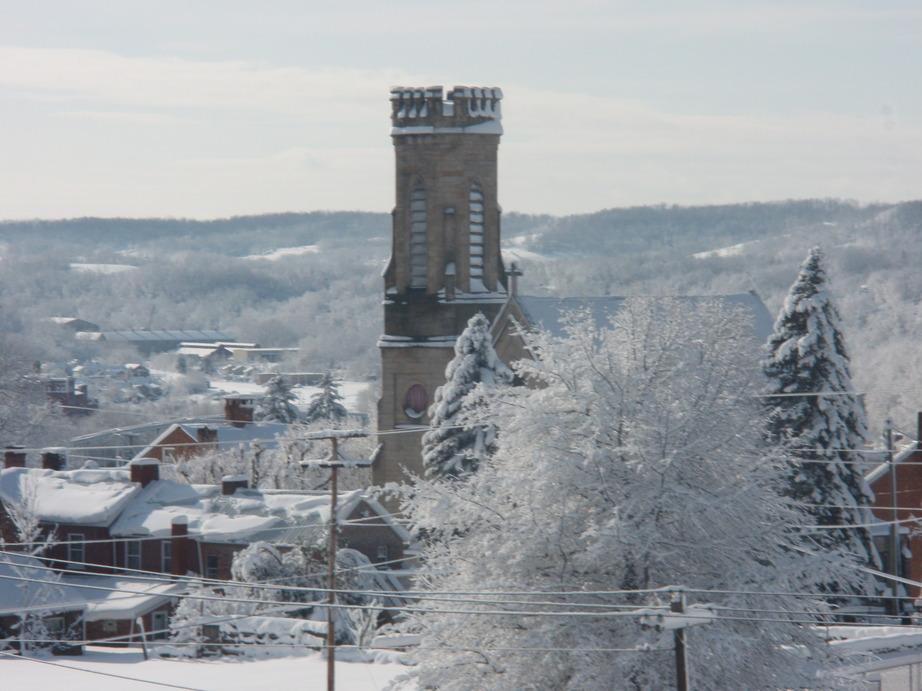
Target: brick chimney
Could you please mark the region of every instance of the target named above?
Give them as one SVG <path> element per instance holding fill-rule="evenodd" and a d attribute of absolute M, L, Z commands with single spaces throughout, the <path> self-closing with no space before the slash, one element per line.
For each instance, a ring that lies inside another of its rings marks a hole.
<path fill-rule="evenodd" d="M 217 444 L 218 440 L 218 433 L 216 429 L 207 427 L 199 427 L 196 431 L 196 437 L 198 442 L 202 444 Z"/>
<path fill-rule="evenodd" d="M 247 475 L 241 475 L 229 475 L 222 477 L 222 495 L 228 496 L 234 494 L 239 489 L 248 489 L 249 484 Z"/>
<path fill-rule="evenodd" d="M 188 519 L 185 515 L 173 517 L 171 524 L 171 575 L 179 577 L 184 576 L 188 570 L 188 559 L 190 543 L 188 537 Z"/>
<path fill-rule="evenodd" d="M 11 468 L 15 467 L 24 468 L 26 460 L 26 454 L 22 446 L 12 446 L 6 448 L 4 452 L 4 466 L 7 468 Z"/>
<path fill-rule="evenodd" d="M 138 482 L 143 488 L 152 482 L 159 480 L 159 460 L 154 458 L 143 458 L 132 460 L 129 464 L 131 482 Z"/>
<path fill-rule="evenodd" d="M 64 470 L 66 466 L 66 449 L 57 447 L 44 449 L 41 453 L 42 468 L 57 471 Z"/>
<path fill-rule="evenodd" d="M 250 395 L 237 394 L 239 395 L 230 395 L 225 397 L 225 419 L 236 427 L 241 427 L 253 422 L 253 416 L 255 404 L 255 398 Z"/>

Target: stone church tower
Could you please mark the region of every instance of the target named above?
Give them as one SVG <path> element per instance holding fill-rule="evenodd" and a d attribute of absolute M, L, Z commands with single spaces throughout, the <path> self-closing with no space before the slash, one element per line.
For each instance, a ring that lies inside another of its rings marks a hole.
<path fill-rule="evenodd" d="M 404 469 L 421 476 L 423 470 L 420 453 L 422 428 L 429 424 L 427 411 L 437 387 L 444 383 L 444 369 L 454 354 L 453 345 L 471 317 L 480 310 L 491 320 L 507 300 L 506 279 L 500 253 L 500 207 L 497 200 L 497 151 L 502 130 L 500 109 L 501 91 L 497 88 L 454 87 L 445 97 L 441 87 L 392 89 L 392 135 L 396 157 L 396 204 L 393 212 L 392 253 L 384 275 L 384 333 L 379 342 L 382 360 L 382 394 L 378 411 L 378 432 L 418 429 L 415 433 L 381 434 L 382 450 L 373 467 L 374 484 L 407 481 Z"/>

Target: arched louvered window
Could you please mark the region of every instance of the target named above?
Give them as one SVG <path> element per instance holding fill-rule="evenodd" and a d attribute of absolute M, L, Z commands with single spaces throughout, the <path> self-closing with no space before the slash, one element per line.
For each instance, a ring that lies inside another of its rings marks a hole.
<path fill-rule="evenodd" d="M 404 408 L 406 415 L 414 419 L 422 417 L 426 412 L 428 408 L 428 396 L 424 387 L 420 384 L 413 384 L 408 390 L 405 397 Z"/>
<path fill-rule="evenodd" d="M 483 283 L 484 261 L 484 199 L 482 189 L 478 183 L 474 183 L 470 188 L 469 197 L 469 239 L 471 292 L 485 291 L 486 289 Z"/>
<path fill-rule="evenodd" d="M 428 250 L 427 239 L 427 207 L 426 192 L 421 182 L 417 182 L 410 193 L 410 288 L 427 288 L 427 281 Z"/>

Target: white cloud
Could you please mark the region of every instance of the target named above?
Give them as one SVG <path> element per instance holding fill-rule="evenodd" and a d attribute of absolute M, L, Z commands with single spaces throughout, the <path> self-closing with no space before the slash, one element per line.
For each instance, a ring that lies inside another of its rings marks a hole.
<path fill-rule="evenodd" d="M 62 100 L 148 108 L 209 108 L 277 112 L 312 116 L 320 120 L 338 121 L 360 119 L 368 108 L 378 106 L 381 93 L 393 83 L 408 78 L 393 70 L 365 70 L 335 67 L 318 68 L 280 67 L 248 61 L 195 61 L 176 58 L 132 58 L 95 50 L 60 50 L 0 46 L 0 85 L 19 97 L 50 96 Z"/>

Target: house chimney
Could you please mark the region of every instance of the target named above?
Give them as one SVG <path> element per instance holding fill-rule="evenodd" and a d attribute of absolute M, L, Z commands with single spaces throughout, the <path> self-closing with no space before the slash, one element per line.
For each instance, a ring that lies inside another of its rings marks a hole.
<path fill-rule="evenodd" d="M 10 446 L 5 449 L 4 454 L 4 466 L 7 468 L 11 468 L 16 467 L 25 468 L 26 454 L 22 446 Z"/>
<path fill-rule="evenodd" d="M 131 482 L 138 482 L 143 488 L 152 482 L 159 480 L 159 460 L 154 458 L 143 458 L 132 460 L 129 464 Z"/>
<path fill-rule="evenodd" d="M 216 429 L 207 427 L 198 427 L 196 433 L 197 441 L 202 444 L 217 444 L 218 440 L 218 433 Z"/>
<path fill-rule="evenodd" d="M 239 489 L 248 489 L 249 484 L 247 475 L 228 475 L 223 477 L 222 478 L 222 495 L 228 496 L 234 494 Z"/>
<path fill-rule="evenodd" d="M 171 524 L 171 575 L 181 577 L 187 573 L 188 569 L 189 539 L 188 541 L 188 518 L 184 515 L 173 517 Z"/>
<path fill-rule="evenodd" d="M 255 405 L 255 401 L 252 396 L 242 395 L 231 395 L 225 397 L 225 419 L 236 427 L 243 427 L 247 424 L 253 422 L 253 414 Z"/>
<path fill-rule="evenodd" d="M 66 449 L 58 447 L 54 448 L 47 448 L 41 452 L 42 468 L 57 471 L 64 470 L 66 466 Z"/>

